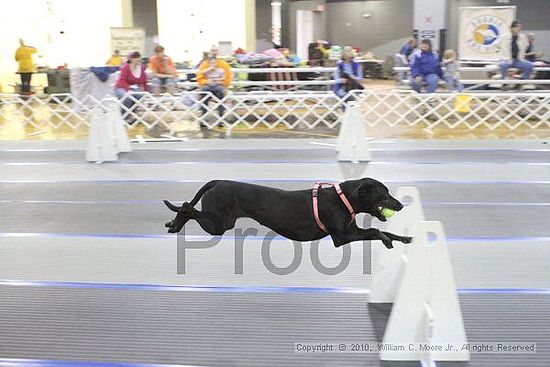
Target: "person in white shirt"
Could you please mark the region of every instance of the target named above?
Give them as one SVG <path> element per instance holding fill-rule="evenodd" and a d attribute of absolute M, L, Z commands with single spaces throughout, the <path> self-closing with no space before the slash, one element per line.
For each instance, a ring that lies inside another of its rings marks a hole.
<path fill-rule="evenodd" d="M 507 78 L 507 73 L 509 68 L 517 68 L 523 72 L 522 79 L 529 79 L 531 73 L 533 69 L 533 63 L 526 60 L 526 53 L 529 46 L 529 41 L 527 36 L 523 33 L 521 33 L 522 29 L 522 25 L 518 20 L 514 20 L 510 26 L 511 34 L 503 36 L 500 42 L 500 47 L 501 59 L 500 68 L 501 74 L 504 79 Z"/>

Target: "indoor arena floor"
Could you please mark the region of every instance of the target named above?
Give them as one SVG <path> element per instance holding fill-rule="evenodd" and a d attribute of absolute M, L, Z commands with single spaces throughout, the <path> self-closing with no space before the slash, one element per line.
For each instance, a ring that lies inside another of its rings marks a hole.
<path fill-rule="evenodd" d="M 377 353 L 295 353 L 294 343 L 328 342 L 344 343 L 381 341 L 389 315 L 390 307 L 368 305 L 369 271 L 383 247 L 380 243 L 353 243 L 351 264 L 340 275 L 322 275 L 312 266 L 309 243 L 303 244 L 302 261 L 294 273 L 276 276 L 264 267 L 260 253 L 267 230 L 247 219 L 238 220 L 237 229 L 212 240 L 194 221 L 185 226 L 185 236 L 167 235 L 163 224 L 174 217 L 161 200 L 188 201 L 207 180 L 233 179 L 287 189 L 310 188 L 314 182 L 373 177 L 387 184 L 393 190 L 401 186 L 416 186 L 420 191 L 426 218 L 443 222 L 469 342 L 535 342 L 538 350 L 530 354 L 472 354 L 469 363 L 438 362 L 437 366 L 549 366 L 550 352 L 550 146 L 541 140 L 371 140 L 373 160 L 370 164 L 337 163 L 333 139 L 219 139 L 159 143 L 133 144 L 134 152 L 121 155 L 120 163 L 84 164 L 84 141 L 0 141 L 0 366 L 205 366 L 418 366 L 418 362 L 380 362 Z M 272 262 L 282 267 L 290 263 L 295 250 L 291 242 L 275 236 L 270 248 Z M 343 250 L 333 248 L 328 239 L 319 244 L 319 257 L 326 266 L 338 264 Z M 182 258 L 177 249 L 182 242 L 204 247 L 185 252 L 185 274 L 176 274 Z M 242 274 L 235 274 L 238 244 L 241 239 Z M 255 234 L 242 240 L 245 229 L 255 229 Z M 359 217 L 359 222 L 369 226 L 369 218 Z"/>

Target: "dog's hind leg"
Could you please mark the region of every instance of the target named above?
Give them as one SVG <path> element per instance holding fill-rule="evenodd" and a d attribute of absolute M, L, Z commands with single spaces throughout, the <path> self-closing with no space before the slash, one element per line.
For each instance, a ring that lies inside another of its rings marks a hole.
<path fill-rule="evenodd" d="M 197 221 L 203 230 L 212 235 L 221 235 L 226 231 L 222 218 L 215 214 L 210 212 L 206 212 L 197 210 L 190 203 L 184 203 L 182 207 L 173 221 L 166 223 L 166 226 L 169 227 L 168 233 L 175 233 L 179 232 L 186 222 L 192 219 Z"/>
<path fill-rule="evenodd" d="M 174 226 L 179 222 L 183 222 L 182 226 L 191 218 L 184 218 L 189 215 L 188 214 L 186 209 L 183 208 L 188 205 L 190 204 L 187 202 L 183 203 L 181 207 L 179 207 L 167 201 L 163 202 L 173 211 L 177 213 L 176 218 L 165 223 L 165 227 L 169 228 Z"/>
<path fill-rule="evenodd" d="M 178 233 L 189 220 L 192 219 L 193 213 L 191 209 L 193 209 L 188 203 L 184 203 L 178 212 L 175 218 L 169 222 L 165 223 L 165 227 L 169 227 L 168 233 Z"/>
<path fill-rule="evenodd" d="M 197 213 L 193 217 L 199 224 L 206 232 L 212 235 L 222 235 L 226 230 L 222 219 L 218 215 L 208 212 L 198 211 L 197 209 Z"/>

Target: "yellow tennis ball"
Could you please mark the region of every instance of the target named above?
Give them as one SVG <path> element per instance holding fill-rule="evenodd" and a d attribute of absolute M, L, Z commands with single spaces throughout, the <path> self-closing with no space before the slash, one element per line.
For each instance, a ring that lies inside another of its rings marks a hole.
<path fill-rule="evenodd" d="M 384 217 L 387 218 L 391 218 L 395 213 L 396 212 L 388 208 L 383 208 L 381 212 Z"/>

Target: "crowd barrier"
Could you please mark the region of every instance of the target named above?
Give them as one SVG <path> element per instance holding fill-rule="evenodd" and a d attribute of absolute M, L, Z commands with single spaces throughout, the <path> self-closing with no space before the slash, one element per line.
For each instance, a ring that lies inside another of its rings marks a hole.
<path fill-rule="evenodd" d="M 236 127 L 252 129 L 259 126 L 273 128 L 282 126 L 287 129 L 324 127 L 335 128 L 342 122 L 345 100 L 354 100 L 362 111 L 360 115 L 367 127 L 382 125 L 395 126 L 419 126 L 429 130 L 441 126 L 451 129 L 458 128 L 474 129 L 481 127 L 490 129 L 503 128 L 513 130 L 520 127 L 534 129 L 541 127 L 550 127 L 550 93 L 446 93 L 420 94 L 410 91 L 351 91 L 343 100 L 331 92 L 307 92 L 303 91 L 230 93 L 221 99 L 204 92 L 188 92 L 177 95 L 128 94 L 123 101 L 117 101 L 124 122 L 133 126 L 141 125 L 148 129 L 160 125 L 170 130 L 173 122 L 183 122 L 203 125 L 211 129 L 223 124 L 229 133 Z M 26 126 L 78 129 L 90 123 L 90 112 L 95 108 L 102 108 L 113 101 L 113 97 L 98 99 L 88 96 L 80 100 L 69 94 L 24 97 L 12 94 L 0 94 L 0 120 L 16 122 Z M 122 106 L 126 102 L 128 107 Z"/>

